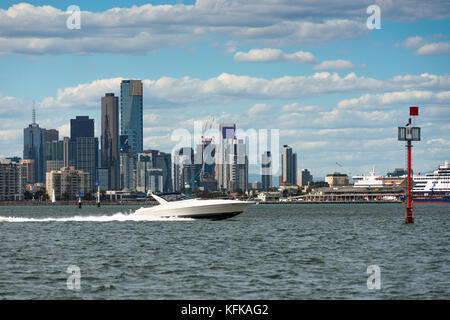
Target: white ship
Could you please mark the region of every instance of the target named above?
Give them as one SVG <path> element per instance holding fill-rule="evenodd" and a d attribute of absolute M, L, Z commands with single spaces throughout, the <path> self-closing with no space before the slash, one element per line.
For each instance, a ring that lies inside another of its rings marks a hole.
<path fill-rule="evenodd" d="M 413 192 L 413 198 L 415 202 L 450 202 L 450 163 L 445 160 L 445 164 L 438 167 L 433 173 L 429 173 L 424 175 L 414 175 L 413 178 L 414 183 Z"/>
<path fill-rule="evenodd" d="M 170 202 L 152 193 L 153 198 L 160 204 L 152 207 L 138 209 L 133 215 L 139 215 L 161 217 L 172 217 L 193 218 L 197 219 L 204 218 L 218 220 L 229 218 L 237 215 L 241 213 L 256 202 L 251 201 L 229 200 L 212 200 L 190 199 Z"/>
<path fill-rule="evenodd" d="M 352 177 L 354 183 L 354 187 L 377 188 L 381 188 L 391 186 L 400 186 L 406 177 L 397 177 L 399 178 L 391 177 L 387 177 L 377 176 L 375 173 L 375 168 L 373 168 L 369 175 L 365 175 L 355 176 Z"/>

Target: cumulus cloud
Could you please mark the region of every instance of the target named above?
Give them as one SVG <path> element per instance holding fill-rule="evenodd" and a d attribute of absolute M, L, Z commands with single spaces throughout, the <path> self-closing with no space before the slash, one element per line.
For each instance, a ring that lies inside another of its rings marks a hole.
<path fill-rule="evenodd" d="M 278 49 L 266 48 L 262 49 L 251 49 L 248 53 L 244 52 L 237 52 L 234 56 L 234 60 L 238 62 L 290 62 L 300 64 L 306 64 L 315 63 L 316 59 L 312 53 L 300 51 L 293 53 L 288 54 Z"/>
<path fill-rule="evenodd" d="M 450 104 L 450 91 L 445 91 L 437 93 L 430 91 L 423 91 L 416 90 L 412 91 L 405 91 L 389 92 L 381 94 L 366 94 L 358 98 L 349 99 L 343 100 L 338 103 L 338 108 L 363 108 L 367 109 L 374 108 L 378 109 L 381 107 L 392 107 L 396 105 L 422 104 L 426 103 L 437 104 Z"/>
<path fill-rule="evenodd" d="M 450 43 L 448 42 L 438 42 L 436 43 L 430 43 L 422 46 L 416 50 L 415 54 L 419 56 L 425 56 L 432 55 L 430 56 L 446 55 L 450 55 Z"/>
<path fill-rule="evenodd" d="M 155 80 L 143 79 L 144 95 L 144 105 L 153 109 L 172 108 L 181 108 L 188 105 L 203 106 L 214 103 L 228 104 L 234 102 L 254 99 L 263 100 L 296 99 L 306 97 L 313 97 L 324 94 L 370 92 L 390 92 L 412 90 L 450 90 L 450 76 L 441 76 L 430 74 L 396 76 L 392 79 L 381 80 L 359 76 L 352 72 L 342 77 L 336 73 L 321 72 L 308 76 L 287 76 L 270 79 L 223 73 L 218 76 L 203 80 L 198 78 L 184 77 L 179 78 L 163 77 Z M 58 90 L 55 97 L 48 97 L 42 100 L 41 107 L 50 109 L 61 108 L 97 108 L 100 103 L 100 98 L 107 92 L 114 92 L 117 96 L 122 78 L 112 78 L 110 79 L 102 79 L 79 85 Z"/>
<path fill-rule="evenodd" d="M 415 49 L 417 50 L 413 53 L 418 56 L 433 56 L 446 55 L 450 55 L 450 42 L 430 42 L 426 39 L 420 36 L 416 36 L 414 37 L 410 37 L 404 40 L 403 42 L 396 45 L 398 47 L 403 47 L 409 49 Z"/>
<path fill-rule="evenodd" d="M 256 104 L 248 110 L 248 113 L 251 117 L 252 116 L 260 114 L 265 114 L 269 113 L 272 109 L 272 106 L 267 104 L 261 103 L 257 103 L 259 104 Z"/>
<path fill-rule="evenodd" d="M 350 70 L 355 68 L 354 64 L 351 62 L 347 60 L 326 60 L 317 65 L 312 68 L 315 70 Z"/>

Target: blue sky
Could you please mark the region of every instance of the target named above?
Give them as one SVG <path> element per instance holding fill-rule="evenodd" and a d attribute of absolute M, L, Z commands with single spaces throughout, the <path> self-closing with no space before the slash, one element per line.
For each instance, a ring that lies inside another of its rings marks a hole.
<path fill-rule="evenodd" d="M 423 141 L 417 144 L 415 163 L 418 171 L 429 171 L 450 158 L 450 34 L 450 6 L 447 1 L 424 2 L 412 0 L 391 2 L 379 1 L 319 1 L 307 6 L 301 1 L 217 1 L 209 0 L 189 1 L 3 1 L 0 5 L 0 119 L 4 124 L 0 130 L 0 157 L 22 156 L 22 129 L 30 123 L 32 100 L 37 102 L 38 123 L 43 127 L 60 129 L 61 136 L 68 135 L 69 119 L 77 115 L 90 115 L 99 123 L 101 96 L 108 92 L 118 92 L 120 79 L 144 79 L 144 147 L 170 151 L 175 143 L 169 139 L 176 127 L 193 131 L 193 122 L 211 116 L 219 122 L 236 122 L 238 127 L 245 129 L 281 129 L 281 144 L 290 144 L 298 154 L 298 168 L 308 168 L 316 177 L 341 169 L 335 162 L 343 164 L 349 174 L 366 173 L 374 164 L 379 174 L 404 165 L 403 147 L 396 139 L 396 126 L 406 123 L 409 105 L 423 105 L 417 123 L 423 126 Z M 375 2 L 381 9 L 381 29 L 368 30 L 366 26 L 366 8 Z M 66 8 L 74 3 L 82 9 L 80 30 L 68 30 L 65 25 L 67 18 Z M 250 171 L 258 172 L 257 166 L 253 166 Z"/>

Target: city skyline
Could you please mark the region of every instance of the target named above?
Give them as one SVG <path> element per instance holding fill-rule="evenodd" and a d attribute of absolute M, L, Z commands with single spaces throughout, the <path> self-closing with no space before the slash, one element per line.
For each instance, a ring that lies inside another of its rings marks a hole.
<path fill-rule="evenodd" d="M 51 1 L 30 1 L 26 4 L 14 5 L 10 0 L 0 4 L 0 15 L 2 24 L 0 67 L 11 77 L 0 79 L 0 117 L 5 123 L 0 130 L 0 157 L 21 156 L 22 129 L 28 124 L 33 100 L 37 101 L 37 122 L 41 127 L 58 129 L 61 137 L 70 135 L 67 120 L 78 115 L 88 115 L 97 123 L 95 136 L 100 138 L 101 112 L 99 99 L 108 92 L 120 97 L 120 81 L 128 79 L 143 79 L 143 149 L 155 149 L 170 153 L 175 142 L 170 141 L 170 135 L 176 127 L 193 131 L 193 121 L 213 116 L 221 123 L 236 123 L 239 128 L 280 129 L 280 145 L 289 144 L 298 155 L 297 169 L 307 168 L 314 177 L 324 177 L 330 172 L 341 171 L 350 175 L 367 174 L 375 164 L 377 173 L 382 174 L 405 166 L 403 143 L 397 141 L 396 128 L 407 120 L 409 105 L 421 106 L 417 124 L 423 128 L 423 141 L 415 147 L 415 170 L 421 172 L 431 171 L 450 158 L 450 98 L 449 62 L 448 7 L 429 4 L 426 11 L 416 2 L 417 12 L 406 10 L 412 4 L 400 3 L 395 6 L 380 2 L 381 14 L 381 29 L 367 30 L 366 23 L 368 2 L 364 1 L 338 6 L 336 13 L 320 9 L 320 1 L 307 12 L 302 11 L 302 3 L 287 5 L 268 1 L 268 6 L 278 10 L 260 10 L 255 2 L 249 1 L 245 10 L 247 19 L 243 22 L 235 8 L 222 3 L 220 8 L 225 14 L 220 29 L 210 20 L 196 21 L 201 13 L 214 14 L 207 1 L 159 2 L 150 7 L 142 2 L 121 1 L 119 11 L 125 15 L 139 13 L 144 23 L 125 27 L 122 35 L 112 36 L 99 49 L 98 40 L 80 44 L 82 36 L 95 40 L 99 35 L 107 37 L 108 29 L 119 25 L 103 26 L 99 15 L 113 15 L 107 2 L 77 2 L 83 11 L 80 30 L 69 30 L 65 27 L 67 3 Z M 192 10 L 192 16 L 185 16 L 185 35 L 175 27 L 174 14 L 176 10 Z M 152 24 L 162 3 L 167 4 L 167 14 L 158 21 L 168 30 L 165 34 Z M 47 34 L 45 27 L 59 21 L 62 27 L 51 26 L 59 36 L 74 38 L 73 45 L 62 43 L 58 37 Z M 26 46 L 14 47 L 14 41 L 32 37 L 40 45 L 34 48 Z M 144 32 L 153 32 L 158 35 L 152 43 L 139 38 Z M 26 17 L 32 14 L 40 23 L 37 27 L 26 23 Z M 258 174 L 261 168 L 249 165 L 249 173 Z M 203 34 L 200 24 L 210 28 L 210 35 Z M 268 29 L 277 37 L 277 41 L 264 34 Z M 93 24 L 99 30 L 97 36 L 90 32 Z M 38 80 L 41 74 L 47 74 L 46 81 Z M 44 38 L 49 38 L 54 45 L 46 45 Z M 49 23 L 48 13 L 57 17 Z M 128 36 L 137 40 L 133 44 L 127 41 Z M 41 5 L 49 5 L 50 11 L 42 9 Z M 308 14 L 315 15 L 313 21 L 308 20 Z"/>

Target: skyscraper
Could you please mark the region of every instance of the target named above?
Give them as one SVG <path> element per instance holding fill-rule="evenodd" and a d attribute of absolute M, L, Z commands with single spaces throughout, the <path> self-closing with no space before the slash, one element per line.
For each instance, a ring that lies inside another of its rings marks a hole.
<path fill-rule="evenodd" d="M 141 80 L 123 80 L 121 83 L 121 106 L 120 110 L 121 116 L 121 135 L 127 135 L 129 147 L 131 147 L 135 159 L 137 158 L 137 154 L 143 152 L 143 88 Z"/>
<path fill-rule="evenodd" d="M 89 186 L 94 188 L 96 184 L 96 179 L 98 164 L 98 138 L 94 138 L 94 120 L 89 118 L 88 116 L 77 116 L 76 119 L 71 119 L 71 142 L 75 144 L 75 169 L 89 173 L 90 181 Z"/>
<path fill-rule="evenodd" d="M 238 189 L 247 190 L 248 186 L 248 159 L 246 153 L 246 147 L 243 140 L 238 140 L 235 135 L 236 129 L 236 124 L 222 124 L 219 126 L 220 132 L 220 139 L 219 144 L 216 148 L 216 179 L 220 190 L 226 190 L 230 192 L 235 191 Z"/>
<path fill-rule="evenodd" d="M 120 135 L 119 142 L 120 171 L 120 188 L 123 190 L 135 190 L 136 186 L 136 177 L 135 179 L 136 171 L 136 162 L 134 158 L 132 150 L 128 143 L 128 136 L 124 135 Z"/>
<path fill-rule="evenodd" d="M 39 126 L 36 122 L 36 114 L 33 106 L 33 110 L 32 123 L 28 127 L 24 129 L 24 142 L 23 159 L 30 159 L 34 160 L 34 175 L 32 183 L 45 183 L 45 154 L 44 133 L 45 129 L 39 127 Z"/>
<path fill-rule="evenodd" d="M 104 98 L 103 96 L 101 100 L 101 108 L 102 112 L 101 119 L 101 167 L 108 170 L 109 174 L 109 179 L 108 189 L 115 189 L 119 187 L 120 183 L 119 170 L 120 170 L 119 147 L 119 120 L 118 97 L 114 97 L 114 93 L 106 93 Z"/>
<path fill-rule="evenodd" d="M 296 184 L 297 161 L 297 154 L 292 152 L 292 147 L 288 146 L 289 145 L 284 145 L 283 147 L 282 158 L 282 183 Z"/>
<path fill-rule="evenodd" d="M 262 186 L 262 190 L 267 190 L 271 188 L 272 186 L 272 165 L 271 152 L 267 151 L 262 154 L 261 161 L 261 168 Z"/>

